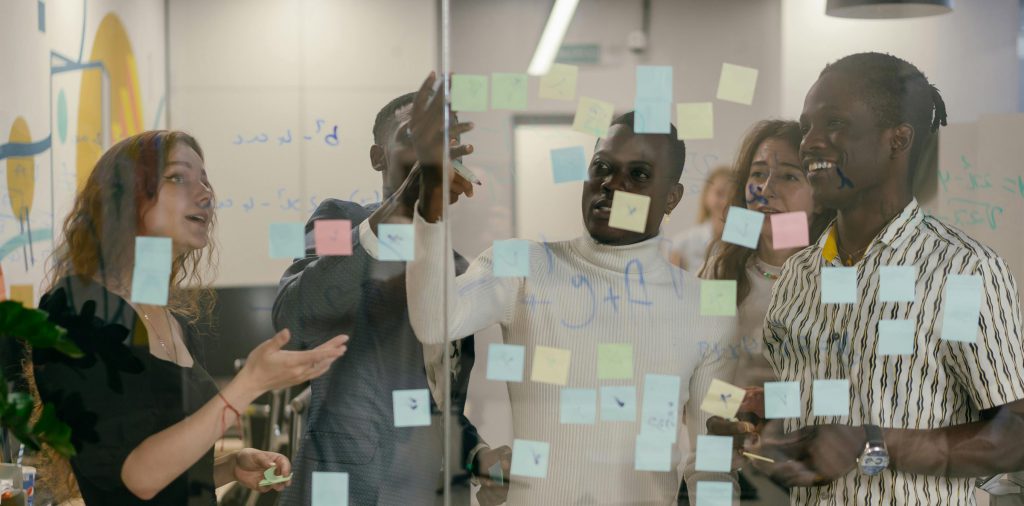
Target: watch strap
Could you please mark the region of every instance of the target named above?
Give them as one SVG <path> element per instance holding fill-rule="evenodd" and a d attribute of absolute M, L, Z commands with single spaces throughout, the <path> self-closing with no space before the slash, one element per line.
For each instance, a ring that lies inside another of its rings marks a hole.
<path fill-rule="evenodd" d="M 863 425 L 865 432 L 867 445 L 873 447 L 884 447 L 885 445 L 882 429 L 876 425 Z"/>

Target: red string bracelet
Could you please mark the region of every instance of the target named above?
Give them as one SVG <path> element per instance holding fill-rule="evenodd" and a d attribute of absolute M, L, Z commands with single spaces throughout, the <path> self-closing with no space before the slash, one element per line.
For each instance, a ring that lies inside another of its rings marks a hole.
<path fill-rule="evenodd" d="M 244 442 L 244 430 L 241 421 L 241 415 L 237 409 L 233 407 L 223 395 L 219 392 L 217 392 L 218 397 L 224 402 L 225 406 L 222 411 L 221 422 L 221 451 L 223 451 L 224 444 L 224 440 L 223 436 L 227 430 L 226 418 L 228 409 L 236 415 L 236 423 L 238 424 L 240 435 Z"/>

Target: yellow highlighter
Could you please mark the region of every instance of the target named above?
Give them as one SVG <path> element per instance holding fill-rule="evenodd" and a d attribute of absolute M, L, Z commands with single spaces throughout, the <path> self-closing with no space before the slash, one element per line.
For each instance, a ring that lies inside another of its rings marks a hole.
<path fill-rule="evenodd" d="M 754 460 L 758 460 L 769 463 L 776 463 L 773 459 L 744 451 L 743 450 L 742 455 L 750 459 Z"/>

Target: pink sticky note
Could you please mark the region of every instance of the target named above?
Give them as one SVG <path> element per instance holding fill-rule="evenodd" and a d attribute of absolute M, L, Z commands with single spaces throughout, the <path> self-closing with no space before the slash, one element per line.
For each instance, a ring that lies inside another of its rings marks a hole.
<path fill-rule="evenodd" d="M 351 220 L 318 220 L 314 222 L 314 233 L 316 249 L 316 254 L 326 256 L 347 256 L 352 254 L 351 224 Z"/>
<path fill-rule="evenodd" d="M 782 249 L 807 246 L 809 243 L 809 234 L 808 229 L 807 216 L 805 212 L 788 212 L 790 213 L 771 214 L 770 216 L 772 231 L 773 249 Z"/>

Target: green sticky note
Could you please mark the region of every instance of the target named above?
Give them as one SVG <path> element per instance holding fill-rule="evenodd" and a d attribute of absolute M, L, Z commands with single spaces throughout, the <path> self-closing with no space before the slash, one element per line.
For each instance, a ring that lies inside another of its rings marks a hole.
<path fill-rule="evenodd" d="M 167 304 L 171 271 L 171 253 L 172 243 L 170 237 L 157 237 L 137 236 L 135 244 L 135 264 L 133 268 L 133 273 L 131 293 L 131 302 L 163 306 Z M 15 284 L 12 288 L 12 298 L 14 298 Z M 28 308 L 35 304 L 26 304 Z"/>
<path fill-rule="evenodd" d="M 916 294 L 915 290 L 916 280 L 916 266 L 881 266 L 879 270 L 880 287 L 879 300 L 883 302 L 914 302 Z"/>
<path fill-rule="evenodd" d="M 727 63 L 723 63 L 721 71 L 719 84 L 717 94 L 717 99 L 747 105 L 751 105 L 753 100 L 758 74 L 757 69 Z"/>
<path fill-rule="evenodd" d="M 487 110 L 488 96 L 488 76 L 461 74 L 454 74 L 451 79 L 451 109 L 454 111 L 477 112 L 482 112 Z"/>
<path fill-rule="evenodd" d="M 732 484 L 728 482 L 699 481 L 697 484 L 697 491 L 696 495 L 697 501 L 697 506 L 732 506 Z"/>
<path fill-rule="evenodd" d="M 764 223 L 764 214 L 759 212 L 740 207 L 730 206 L 728 210 L 726 222 L 723 230 L 722 241 L 739 245 L 751 249 L 756 249 L 759 241 L 762 227 Z"/>
<path fill-rule="evenodd" d="M 523 110 L 527 109 L 528 77 L 526 74 L 513 73 L 492 73 L 491 82 L 492 82 L 491 103 L 493 109 L 516 110 Z"/>
<path fill-rule="evenodd" d="M 784 382 L 766 382 L 764 385 L 765 415 L 766 419 L 797 418 L 801 416 L 800 382 L 796 381 L 786 381 Z"/>
<path fill-rule="evenodd" d="M 394 427 L 430 426 L 430 412 L 429 391 L 426 389 L 411 389 L 409 390 L 393 390 L 393 399 Z"/>
<path fill-rule="evenodd" d="M 849 416 L 850 396 L 849 381 L 845 379 L 840 380 L 814 380 L 812 390 L 813 416 Z"/>
<path fill-rule="evenodd" d="M 520 345 L 511 345 L 496 343 L 490 343 L 488 351 L 487 379 L 498 381 L 506 381 L 519 382 L 523 381 L 524 362 L 525 354 L 525 348 Z"/>
<path fill-rule="evenodd" d="M 671 471 L 671 458 L 673 443 L 662 438 L 643 435 L 636 436 L 635 466 L 635 470 L 640 471 L 644 471 L 667 472 Z"/>
<path fill-rule="evenodd" d="M 348 473 L 342 472 L 320 472 L 314 471 L 312 474 L 312 497 L 311 506 L 347 506 L 349 503 L 349 477 Z"/>
<path fill-rule="evenodd" d="M 878 353 L 881 355 L 909 355 L 913 354 L 914 347 L 916 326 L 914 321 L 908 320 L 882 320 L 878 322 Z"/>
<path fill-rule="evenodd" d="M 737 286 L 735 280 L 710 280 L 700 279 L 700 314 L 706 316 L 736 316 L 736 296 Z"/>
<path fill-rule="evenodd" d="M 495 277 L 528 277 L 530 273 L 529 242 L 525 240 L 517 239 L 511 239 L 507 240 L 493 240 L 492 247 L 493 273 Z"/>
<path fill-rule="evenodd" d="M 600 389 L 601 401 L 601 421 L 634 421 L 636 418 L 637 404 L 636 399 L 636 389 L 632 386 L 602 386 Z"/>
<path fill-rule="evenodd" d="M 981 304 L 981 294 L 982 280 L 980 276 L 974 275 L 951 275 L 946 278 L 945 296 L 942 305 L 943 318 L 942 323 L 941 339 L 966 342 L 976 342 L 979 328 L 979 320 Z"/>
<path fill-rule="evenodd" d="M 821 304 L 844 304 L 857 302 L 857 267 L 823 267 L 821 270 Z"/>
<path fill-rule="evenodd" d="M 289 474 L 288 476 L 280 476 L 275 474 L 276 468 L 276 464 L 272 464 L 269 468 L 264 471 L 264 479 L 257 484 L 260 486 L 270 486 L 286 482 L 292 479 L 293 474 Z"/>
<path fill-rule="evenodd" d="M 633 375 L 633 348 L 631 344 L 621 343 L 616 343 L 612 344 L 598 344 L 598 379 L 632 379 Z"/>
<path fill-rule="evenodd" d="M 560 100 L 574 100 L 576 93 L 578 74 L 578 67 L 570 65 L 556 63 L 552 65 L 548 73 L 540 79 L 539 85 L 538 96 L 542 98 Z"/>
<path fill-rule="evenodd" d="M 695 102 L 693 103 L 678 103 L 676 107 L 677 119 L 677 137 L 682 140 L 691 140 L 712 139 L 714 135 L 713 106 L 712 102 Z"/>
<path fill-rule="evenodd" d="M 578 104 L 572 128 L 583 133 L 593 135 L 597 137 L 605 137 L 614 115 L 614 105 L 609 102 L 603 101 L 588 97 L 581 97 Z"/>
<path fill-rule="evenodd" d="M 731 467 L 731 462 L 733 451 L 733 439 L 727 436 L 697 435 L 696 465 L 695 469 L 699 471 L 722 472 L 729 472 Z"/>
<path fill-rule="evenodd" d="M 584 389 L 562 388 L 560 394 L 560 422 L 563 424 L 594 424 L 596 416 L 597 395 L 595 389 Z"/>
<path fill-rule="evenodd" d="M 514 476 L 518 476 L 540 478 L 546 478 L 548 469 L 549 449 L 549 443 L 541 441 L 534 441 L 522 439 L 514 439 L 513 444 L 512 460 L 510 474 Z"/>
<path fill-rule="evenodd" d="M 410 224 L 380 224 L 378 227 L 378 258 L 382 261 L 413 261 L 415 253 L 414 226 Z"/>
<path fill-rule="evenodd" d="M 269 224 L 269 254 L 271 258 L 279 258 L 288 259 L 303 258 L 305 255 L 305 237 L 304 224 L 300 222 L 283 222 Z"/>
<path fill-rule="evenodd" d="M 612 206 L 609 221 L 609 227 L 641 233 L 646 230 L 650 201 L 649 196 L 630 193 L 620 190 L 616 190 L 613 195 Z"/>

